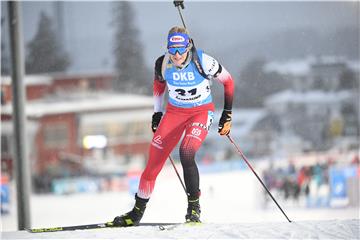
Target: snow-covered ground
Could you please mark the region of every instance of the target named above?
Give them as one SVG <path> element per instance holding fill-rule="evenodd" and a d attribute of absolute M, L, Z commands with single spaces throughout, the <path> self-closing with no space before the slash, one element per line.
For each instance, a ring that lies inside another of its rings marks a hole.
<path fill-rule="evenodd" d="M 308 209 L 304 207 L 302 201 L 295 203 L 284 202 L 280 197 L 277 200 L 293 223 L 289 223 L 273 202 L 269 202 L 266 209 L 262 209 L 263 202 L 262 187 L 253 174 L 249 171 L 232 171 L 213 174 L 202 174 L 201 179 L 202 196 L 201 200 L 203 225 L 199 226 L 179 226 L 171 230 L 160 231 L 158 227 L 143 227 L 124 229 L 113 229 L 52 233 L 33 234 L 25 232 L 17 232 L 16 205 L 12 203 L 11 214 L 1 216 L 2 239 L 95 239 L 137 239 L 141 238 L 166 239 L 222 239 L 253 238 L 320 239 L 359 239 L 359 208 L 340 208 L 336 209 L 324 208 L 318 208 Z M 115 216 L 123 213 L 131 209 L 133 205 L 133 196 L 126 192 L 108 192 L 104 193 L 77 194 L 66 196 L 44 195 L 31 195 L 31 224 L 33 228 L 62 226 L 104 222 L 111 220 Z M 144 216 L 142 222 L 183 222 L 186 209 L 186 197 L 176 175 L 170 167 L 166 167 L 158 177 L 157 184 Z"/>
<path fill-rule="evenodd" d="M 49 233 L 29 233 L 24 231 L 20 232 L 6 232 L 2 233 L 3 239 L 96 239 L 359 239 L 359 220 L 330 220 L 328 221 L 303 221 L 291 223 L 281 223 L 277 222 L 269 223 L 262 222 L 258 223 L 232 223 L 226 224 L 210 223 L 206 223 L 199 226 L 185 226 L 181 225 L 171 229 L 162 231 L 156 226 L 149 226 L 95 230 Z"/>

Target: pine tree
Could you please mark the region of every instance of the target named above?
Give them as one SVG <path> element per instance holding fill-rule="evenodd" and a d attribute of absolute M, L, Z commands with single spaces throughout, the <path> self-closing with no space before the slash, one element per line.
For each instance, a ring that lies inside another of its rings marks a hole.
<path fill-rule="evenodd" d="M 115 2 L 113 25 L 115 28 L 114 50 L 115 58 L 115 70 L 117 74 L 116 80 L 114 82 L 114 90 L 121 92 L 144 93 L 150 93 L 151 89 L 151 83 L 149 80 L 149 72 L 145 65 L 143 54 L 144 49 L 139 39 L 139 31 L 135 25 L 135 14 L 131 3 L 126 1 Z"/>
<path fill-rule="evenodd" d="M 43 73 L 58 72 L 65 71 L 69 67 L 70 63 L 69 57 L 65 51 L 61 48 L 55 33 L 52 27 L 52 22 L 50 18 L 43 12 L 41 12 L 37 32 L 34 38 L 28 43 L 27 48 L 28 52 L 26 62 L 26 73 L 30 74 L 33 73 Z"/>

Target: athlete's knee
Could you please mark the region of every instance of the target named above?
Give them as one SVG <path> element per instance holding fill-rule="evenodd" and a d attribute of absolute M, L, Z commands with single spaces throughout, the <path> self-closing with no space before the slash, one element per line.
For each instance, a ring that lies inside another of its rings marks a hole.
<path fill-rule="evenodd" d="M 185 146 L 181 145 L 179 150 L 180 156 L 181 158 L 188 159 L 188 158 L 190 159 L 194 157 L 196 153 L 196 149 L 195 149 L 191 146 Z"/>
<path fill-rule="evenodd" d="M 191 166 L 195 165 L 195 158 L 196 150 L 192 148 L 186 147 L 180 147 L 180 160 L 183 167 L 183 168 L 187 167 L 191 167 Z"/>
<path fill-rule="evenodd" d="M 151 166 L 147 165 L 147 166 L 142 173 L 141 178 L 143 178 L 149 181 L 155 181 L 157 177 L 161 170 L 162 166 L 158 165 L 154 166 L 154 165 Z"/>

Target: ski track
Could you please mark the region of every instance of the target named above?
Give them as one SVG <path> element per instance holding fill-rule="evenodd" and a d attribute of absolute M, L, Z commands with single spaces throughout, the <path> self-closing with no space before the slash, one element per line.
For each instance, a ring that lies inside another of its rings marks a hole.
<path fill-rule="evenodd" d="M 313 221 L 307 221 L 288 223 L 289 222 L 253 223 L 233 223 L 229 224 L 207 223 L 197 226 L 178 225 L 172 228 L 171 226 L 162 230 L 157 226 L 147 226 L 124 228 L 115 228 L 88 230 L 81 230 L 64 232 L 44 233 L 31 233 L 24 231 L 2 232 L 1 239 L 7 239 L 11 240 L 16 239 L 106 239 L 359 239 L 359 219 L 351 220 L 335 220 Z"/>

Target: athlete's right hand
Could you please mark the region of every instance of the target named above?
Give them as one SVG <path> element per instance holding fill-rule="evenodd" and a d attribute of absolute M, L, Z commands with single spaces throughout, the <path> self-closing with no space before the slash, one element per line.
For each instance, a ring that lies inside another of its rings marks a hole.
<path fill-rule="evenodd" d="M 152 116 L 152 130 L 154 133 L 157 129 L 162 117 L 163 113 L 161 112 L 155 112 Z"/>

